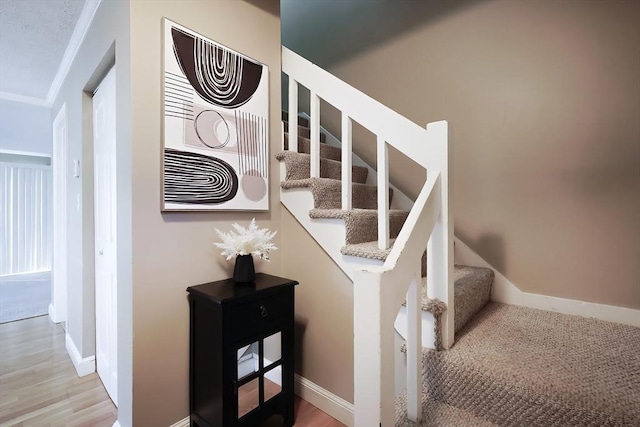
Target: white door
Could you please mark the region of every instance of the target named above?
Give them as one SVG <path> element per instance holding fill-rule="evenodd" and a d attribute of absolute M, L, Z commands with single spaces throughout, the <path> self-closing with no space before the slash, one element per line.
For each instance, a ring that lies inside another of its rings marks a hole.
<path fill-rule="evenodd" d="M 111 399 L 117 406 L 117 303 L 116 256 L 116 119 L 115 68 L 112 68 L 94 93 L 93 102 L 94 180 L 95 259 L 95 303 L 96 325 L 96 369 Z"/>

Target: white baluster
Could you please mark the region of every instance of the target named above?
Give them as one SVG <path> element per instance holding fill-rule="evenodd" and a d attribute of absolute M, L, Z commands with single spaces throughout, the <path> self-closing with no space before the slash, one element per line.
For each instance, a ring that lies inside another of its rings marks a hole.
<path fill-rule="evenodd" d="M 310 121 L 311 143 L 310 153 L 311 157 L 310 172 L 310 177 L 315 178 L 320 177 L 320 143 L 319 139 L 320 131 L 320 99 L 315 92 L 311 91 L 310 94 Z"/>
<path fill-rule="evenodd" d="M 377 139 L 377 185 L 378 225 L 378 248 L 382 250 L 386 249 L 390 246 L 389 233 L 389 197 L 388 174 L 388 146 L 386 142 L 382 137 L 378 136 Z"/>
<path fill-rule="evenodd" d="M 422 417 L 422 357 L 421 326 L 421 296 L 422 292 L 421 279 L 421 266 L 419 263 L 409 288 L 406 299 L 407 303 L 407 401 L 407 412 L 409 420 L 416 422 L 420 421 Z"/>
<path fill-rule="evenodd" d="M 288 139 L 288 149 L 291 151 L 298 152 L 298 84 L 296 80 L 289 75 L 289 97 L 288 114 L 289 118 L 288 127 L 289 132 Z"/>
<path fill-rule="evenodd" d="M 342 181 L 342 210 L 352 210 L 352 119 L 344 112 L 342 112 L 342 141 L 341 145 L 342 151 L 341 155 Z"/>

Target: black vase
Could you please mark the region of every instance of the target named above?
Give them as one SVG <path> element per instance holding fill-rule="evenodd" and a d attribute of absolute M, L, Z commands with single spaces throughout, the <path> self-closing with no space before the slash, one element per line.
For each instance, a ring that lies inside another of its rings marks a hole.
<path fill-rule="evenodd" d="M 254 265 L 253 256 L 249 254 L 250 255 L 237 255 L 235 263 L 233 277 L 233 281 L 237 283 L 249 283 L 255 281 L 255 270 Z"/>

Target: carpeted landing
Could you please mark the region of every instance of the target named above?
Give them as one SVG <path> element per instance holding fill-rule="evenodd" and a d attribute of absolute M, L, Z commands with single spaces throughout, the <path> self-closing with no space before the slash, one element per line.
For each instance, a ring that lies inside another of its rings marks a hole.
<path fill-rule="evenodd" d="M 500 426 L 553 427 L 640 426 L 640 329 L 597 320 L 489 302 L 494 274 L 491 270 L 456 265 L 455 274 L 455 316 L 456 344 L 447 351 L 424 350 L 423 419 L 421 426 Z M 341 218 L 345 221 L 346 240 L 341 254 L 384 260 L 390 251 L 377 249 L 377 195 L 375 187 L 366 184 L 367 170 L 353 167 L 353 210 L 347 211 L 340 210 L 340 149 L 326 144 L 320 144 L 320 178 L 309 178 L 309 135 L 308 122 L 301 118 L 298 136 L 298 152 L 283 151 L 275 157 L 285 163 L 287 176 L 280 186 L 284 189 L 305 187 L 313 193 L 314 207 L 309 213 L 312 218 Z M 446 306 L 438 300 L 430 300 L 423 295 L 422 308 L 433 313 L 437 325 Z M 390 238 L 396 237 L 409 212 L 392 211 L 390 215 Z M 396 403 L 397 426 L 413 426 L 406 418 L 406 396 L 399 396 Z M 285 133 L 285 151 L 288 147 L 288 135 Z"/>
<path fill-rule="evenodd" d="M 4 323 L 47 314 L 49 305 L 51 301 L 51 271 L 42 272 L 22 274 L 0 277 L 0 323 Z"/>
<path fill-rule="evenodd" d="M 580 317 L 490 302 L 457 334 L 455 345 L 448 351 L 424 351 L 423 426 L 474 426 L 479 425 L 560 427 L 573 426 L 640 426 L 640 328 Z M 400 396 L 397 400 L 396 426 L 414 426 L 406 418 L 406 396 Z"/>

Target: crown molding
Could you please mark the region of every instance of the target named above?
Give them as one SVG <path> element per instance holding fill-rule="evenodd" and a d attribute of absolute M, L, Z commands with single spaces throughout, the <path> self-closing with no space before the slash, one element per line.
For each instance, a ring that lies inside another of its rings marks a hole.
<path fill-rule="evenodd" d="M 28 96 L 7 92 L 0 92 L 0 99 L 15 102 L 44 107 L 48 107 L 52 106 L 48 103 L 47 99 Z"/>
<path fill-rule="evenodd" d="M 85 37 L 98 9 L 103 0 L 86 0 L 85 4 L 59 66 L 55 77 L 52 82 L 46 98 L 46 102 L 50 107 L 55 100 L 66 77 L 69 71 L 77 53 Z"/>

